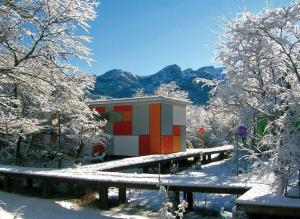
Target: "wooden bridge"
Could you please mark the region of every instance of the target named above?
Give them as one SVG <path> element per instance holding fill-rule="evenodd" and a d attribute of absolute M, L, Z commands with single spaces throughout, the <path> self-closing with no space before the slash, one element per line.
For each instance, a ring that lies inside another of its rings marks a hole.
<path fill-rule="evenodd" d="M 4 176 L 3 183 L 6 191 L 11 191 L 12 182 L 14 178 L 19 178 L 26 179 L 28 187 L 32 187 L 32 180 L 39 180 L 43 182 L 43 196 L 48 197 L 51 183 L 66 183 L 75 185 L 83 185 L 90 189 L 97 190 L 100 194 L 99 207 L 103 208 L 107 208 L 108 190 L 109 187 L 115 187 L 119 188 L 119 198 L 122 203 L 126 200 L 126 188 L 146 189 L 155 190 L 159 189 L 159 185 L 168 186 L 169 190 L 178 192 L 181 191 L 187 193 L 187 196 L 193 192 L 241 194 L 251 188 L 238 182 L 234 183 L 226 177 L 220 180 L 215 181 L 208 177 L 188 177 L 183 175 L 157 174 L 138 174 L 115 172 L 111 171 L 121 170 L 152 165 L 158 166 L 159 162 L 163 166 L 172 161 L 180 161 L 188 158 L 192 158 L 196 161 L 203 160 L 201 161 L 210 160 L 212 154 L 220 154 L 230 152 L 234 149 L 232 145 L 227 145 L 208 149 L 190 149 L 185 152 L 181 152 L 165 155 L 153 155 L 121 159 L 119 160 L 71 168 L 56 169 L 46 168 L 38 168 L 14 166 L 4 165 L 0 165 L 0 175 Z"/>
<path fill-rule="evenodd" d="M 184 197 L 188 200 L 190 210 L 193 205 L 193 192 L 230 194 L 243 194 L 253 187 L 255 187 L 255 184 L 240 182 L 234 176 L 202 174 L 196 176 L 190 175 L 155 174 L 111 172 L 136 167 L 144 167 L 150 165 L 156 165 L 159 163 L 163 165 L 171 161 L 178 161 L 183 159 L 192 158 L 196 161 L 209 159 L 212 154 L 217 154 L 231 152 L 233 148 L 232 144 L 220 147 L 208 149 L 194 149 L 182 152 L 166 155 L 154 155 L 132 158 L 127 158 L 116 161 L 112 161 L 103 163 L 81 166 L 74 168 L 53 169 L 47 168 L 37 168 L 14 166 L 4 165 L 0 165 L 0 173 L 3 177 L 3 184 L 6 191 L 11 191 L 12 183 L 14 179 L 25 179 L 27 183 L 27 187 L 33 187 L 33 180 L 38 180 L 43 182 L 43 196 L 48 197 L 51 192 L 51 183 L 66 183 L 70 185 L 81 185 L 92 190 L 99 192 L 98 206 L 103 209 L 109 208 L 108 191 L 108 187 L 115 187 L 119 188 L 119 199 L 120 203 L 126 202 L 126 188 L 132 188 L 141 189 L 158 190 L 160 185 L 168 187 L 170 191 L 174 192 L 179 201 L 179 192 L 184 192 Z M 245 203 L 237 201 L 239 209 L 245 207 Z M 300 206 L 295 209 L 300 210 Z"/>

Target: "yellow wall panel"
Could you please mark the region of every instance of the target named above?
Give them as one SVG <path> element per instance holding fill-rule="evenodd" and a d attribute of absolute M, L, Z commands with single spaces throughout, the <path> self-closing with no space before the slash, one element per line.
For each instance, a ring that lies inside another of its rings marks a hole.
<path fill-rule="evenodd" d="M 180 136 L 173 136 L 173 153 L 180 152 L 181 151 L 180 148 L 181 148 L 180 145 Z"/>
<path fill-rule="evenodd" d="M 132 111 L 123 111 L 121 112 L 122 114 L 122 121 L 132 121 Z"/>

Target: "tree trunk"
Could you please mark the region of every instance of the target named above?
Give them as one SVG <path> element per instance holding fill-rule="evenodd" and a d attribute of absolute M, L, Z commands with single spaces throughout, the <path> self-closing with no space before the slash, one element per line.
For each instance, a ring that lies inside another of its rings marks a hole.
<path fill-rule="evenodd" d="M 21 148 L 21 144 L 22 138 L 20 135 L 17 141 L 16 148 L 16 155 L 15 160 L 17 165 L 20 164 L 21 160 L 21 152 L 20 154 Z"/>
<path fill-rule="evenodd" d="M 81 141 L 79 145 L 79 147 L 77 151 L 76 152 L 76 158 L 80 158 L 79 157 L 83 149 L 84 145 L 85 144 Z"/>
<path fill-rule="evenodd" d="M 34 134 L 31 136 L 30 142 L 28 148 L 26 152 L 26 155 L 28 158 L 29 154 L 29 153 L 31 149 L 33 146 L 34 141 L 36 136 L 38 135 Z"/>

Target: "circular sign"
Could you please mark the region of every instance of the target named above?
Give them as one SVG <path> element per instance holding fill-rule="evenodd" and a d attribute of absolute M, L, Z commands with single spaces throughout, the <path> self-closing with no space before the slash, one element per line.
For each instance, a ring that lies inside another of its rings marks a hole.
<path fill-rule="evenodd" d="M 200 127 L 199 130 L 200 135 L 204 135 L 205 129 L 202 127 Z"/>
<path fill-rule="evenodd" d="M 241 124 L 241 125 L 238 126 L 236 132 L 238 137 L 245 138 L 247 135 L 247 127 L 246 126 Z"/>

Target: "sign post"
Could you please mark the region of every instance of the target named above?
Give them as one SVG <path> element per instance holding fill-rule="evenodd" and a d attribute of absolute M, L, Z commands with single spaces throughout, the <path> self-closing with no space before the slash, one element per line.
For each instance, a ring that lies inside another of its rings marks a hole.
<path fill-rule="evenodd" d="M 205 145 L 205 131 L 204 127 L 200 127 L 199 129 L 199 133 L 202 140 L 203 146 Z"/>
<path fill-rule="evenodd" d="M 242 140 L 242 142 L 246 142 L 245 141 L 247 134 L 247 127 L 245 125 L 241 124 L 237 127 L 236 132 L 237 139 L 236 152 L 236 175 L 237 177 L 239 172 L 238 168 L 239 170 L 238 159 L 238 152 L 239 142 L 239 138 L 243 139 Z"/>

